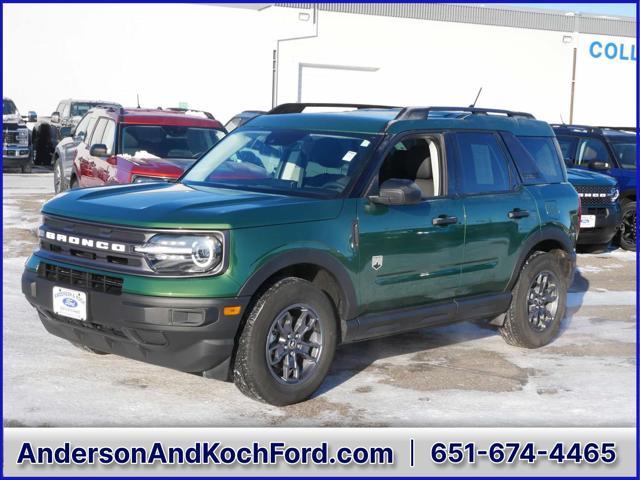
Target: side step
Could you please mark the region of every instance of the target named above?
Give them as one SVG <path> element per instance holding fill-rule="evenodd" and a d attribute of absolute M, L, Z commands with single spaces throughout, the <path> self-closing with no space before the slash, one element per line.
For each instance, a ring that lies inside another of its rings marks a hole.
<path fill-rule="evenodd" d="M 485 295 L 436 303 L 430 305 L 383 312 L 366 314 L 347 321 L 347 327 L 342 343 L 348 343 L 376 338 L 428 327 L 458 322 L 485 319 L 491 319 L 507 311 L 511 302 L 512 296 L 511 292 L 497 294 Z"/>

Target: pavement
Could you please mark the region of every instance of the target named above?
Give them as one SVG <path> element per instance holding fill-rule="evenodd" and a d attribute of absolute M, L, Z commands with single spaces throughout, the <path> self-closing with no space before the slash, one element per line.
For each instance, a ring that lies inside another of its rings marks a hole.
<path fill-rule="evenodd" d="M 3 174 L 3 381 L 5 426 L 106 426 L 170 427 L 175 426 L 340 426 L 461 427 L 486 426 L 623 427 L 635 426 L 636 312 L 636 253 L 614 250 L 596 254 L 578 254 L 578 272 L 569 294 L 568 311 L 558 338 L 551 344 L 535 351 L 508 346 L 494 329 L 479 324 L 463 323 L 339 347 L 329 376 L 311 400 L 281 409 L 246 399 L 232 384 L 198 377 L 114 356 L 99 356 L 74 348 L 70 343 L 48 334 L 20 292 L 20 278 L 26 258 L 35 247 L 40 206 L 54 194 L 52 173 L 41 172 L 29 175 Z"/>

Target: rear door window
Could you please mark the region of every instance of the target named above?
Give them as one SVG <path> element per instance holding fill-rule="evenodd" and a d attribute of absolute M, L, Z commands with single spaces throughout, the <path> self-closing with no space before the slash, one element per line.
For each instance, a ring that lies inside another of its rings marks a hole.
<path fill-rule="evenodd" d="M 461 181 L 460 189 L 463 194 L 474 194 L 510 191 L 512 187 L 507 157 L 496 135 L 489 133 L 464 132 L 456 134 L 456 139 L 460 161 Z"/>
<path fill-rule="evenodd" d="M 92 134 L 94 130 L 97 119 L 98 118 L 92 115 L 88 123 L 84 140 L 87 145 L 90 145 Z"/>

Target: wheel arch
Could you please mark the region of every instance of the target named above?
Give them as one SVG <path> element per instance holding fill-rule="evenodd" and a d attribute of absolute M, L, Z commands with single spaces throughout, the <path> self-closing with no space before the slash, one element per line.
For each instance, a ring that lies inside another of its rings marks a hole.
<path fill-rule="evenodd" d="M 636 200 L 636 192 L 635 188 L 630 188 L 623 190 L 620 194 L 620 199 L 621 203 L 623 203 L 627 201 L 631 201 L 635 202 Z"/>
<path fill-rule="evenodd" d="M 357 300 L 355 287 L 344 265 L 335 257 L 327 252 L 310 249 L 299 249 L 282 253 L 268 261 L 252 274 L 239 291 L 238 296 L 249 296 L 253 297 L 265 290 L 277 280 L 286 276 L 293 276 L 310 281 L 330 297 L 335 307 L 339 322 L 339 328 L 341 337 L 346 331 L 346 321 L 355 317 L 357 313 Z"/>
<path fill-rule="evenodd" d="M 527 259 L 534 253 L 538 251 L 549 252 L 555 252 L 560 258 L 561 264 L 570 282 L 572 278 L 575 265 L 575 252 L 574 243 L 568 234 L 563 230 L 557 227 L 551 226 L 547 226 L 541 228 L 538 232 L 526 239 L 523 244 L 517 261 L 506 290 L 512 290 Z"/>

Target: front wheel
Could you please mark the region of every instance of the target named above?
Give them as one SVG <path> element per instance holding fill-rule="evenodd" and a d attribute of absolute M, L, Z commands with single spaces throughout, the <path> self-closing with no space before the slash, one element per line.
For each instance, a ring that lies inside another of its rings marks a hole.
<path fill-rule="evenodd" d="M 636 249 L 636 201 L 630 201 L 623 204 L 622 209 L 622 218 L 619 235 L 619 243 L 621 247 L 626 250 L 635 251 Z"/>
<path fill-rule="evenodd" d="M 241 392 L 254 399 L 278 406 L 293 404 L 304 400 L 311 396 L 322 383 L 331 365 L 337 342 L 336 316 L 331 302 L 327 295 L 306 280 L 290 277 L 277 282 L 260 297 L 251 310 L 240 338 L 236 355 L 233 374 L 234 382 Z"/>
<path fill-rule="evenodd" d="M 513 292 L 513 297 L 503 325 L 500 329 L 500 333 L 507 343 L 524 348 L 538 348 L 548 344 L 556 337 L 566 310 L 567 290 L 567 281 L 558 257 L 552 253 L 542 252 L 537 252 L 530 256 L 523 267 Z"/>

